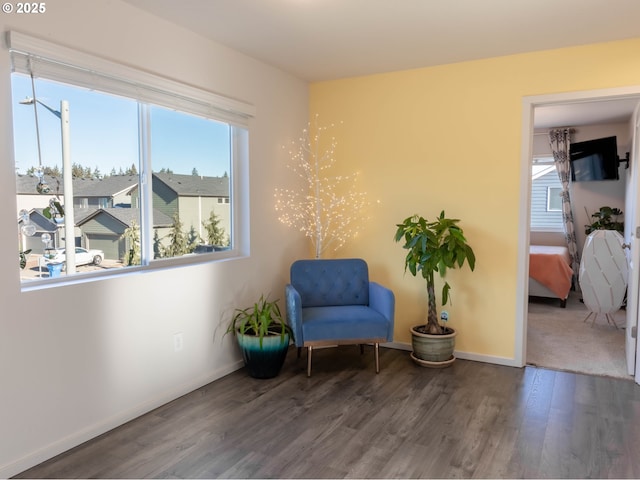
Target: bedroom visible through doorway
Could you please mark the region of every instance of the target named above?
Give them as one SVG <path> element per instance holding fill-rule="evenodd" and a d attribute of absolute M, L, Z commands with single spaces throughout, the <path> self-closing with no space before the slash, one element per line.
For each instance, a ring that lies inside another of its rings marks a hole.
<path fill-rule="evenodd" d="M 532 298 L 530 303 L 527 291 L 523 291 L 523 335 L 522 356 L 523 364 L 535 364 L 541 367 L 632 379 L 626 372 L 624 341 L 625 311 L 621 310 L 614 316 L 621 329 L 608 325 L 603 316 L 592 325 L 592 319 L 584 321 L 589 312 L 580 300 L 580 289 L 570 293 L 565 310 L 561 308 L 557 299 Z M 563 99 L 559 96 L 538 97 L 524 106 L 530 108 L 531 120 L 528 124 L 528 140 L 524 142 L 523 152 L 528 152 L 529 194 L 525 208 L 528 225 L 522 225 L 528 248 L 535 236 L 538 244 L 541 237 L 552 243 L 563 237 L 556 227 L 548 228 L 542 223 L 544 219 L 536 217 L 536 206 L 548 215 L 555 210 L 550 200 L 554 192 L 552 185 L 546 185 L 544 191 L 539 188 L 536 197 L 532 188 L 536 173 L 541 173 L 538 178 L 550 173 L 540 160 L 546 156 L 535 148 L 546 141 L 545 134 L 551 128 L 568 126 L 581 128 L 581 134 L 598 135 L 597 130 L 608 124 L 630 124 L 634 105 L 639 101 L 640 91 L 635 91 L 633 95 L 622 95 L 604 91 L 602 96 L 587 94 L 581 99 L 576 92 Z M 590 210 L 584 209 L 576 219 L 576 228 L 585 241 L 584 226 Z M 598 205 L 607 199 L 606 195 L 595 195 L 592 205 Z M 616 118 L 611 117 L 612 106 L 616 102 L 620 112 Z M 631 135 L 627 134 L 624 147 L 631 147 Z M 528 278 L 528 268 L 524 268 L 524 276 Z M 591 117 L 583 115 L 589 109 Z M 584 351 L 591 351 L 591 355 L 584 355 Z M 584 124 L 583 119 L 587 119 L 590 124 Z M 538 172 L 533 171 L 537 162 Z M 622 110 L 621 103 L 628 105 Z M 528 116 L 525 110 L 523 118 Z M 584 190 L 577 195 L 584 195 Z M 626 132 L 633 130 L 627 127 Z"/>

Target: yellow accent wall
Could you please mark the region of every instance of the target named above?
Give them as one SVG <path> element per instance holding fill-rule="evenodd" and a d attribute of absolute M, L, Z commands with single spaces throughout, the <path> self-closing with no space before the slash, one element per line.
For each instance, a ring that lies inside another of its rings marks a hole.
<path fill-rule="evenodd" d="M 404 273 L 404 250 L 394 242 L 395 224 L 415 213 L 434 219 L 443 208 L 448 216 L 461 219 L 461 225 L 477 256 L 476 270 L 472 272 L 466 267 L 449 275 L 454 303 L 446 307 L 450 315 L 449 325 L 458 328 L 456 350 L 474 355 L 513 358 L 515 350 L 516 295 L 518 251 L 525 246 L 518 244 L 520 188 L 522 98 L 527 96 L 638 85 L 640 81 L 639 39 L 546 51 L 317 83 L 310 86 L 310 115 L 318 117 L 320 125 L 337 124 L 332 131 L 338 141 L 335 168 L 342 173 L 360 172 L 359 186 L 368 193 L 371 203 L 362 233 L 340 250 L 326 256 L 340 257 L 359 256 L 368 260 L 371 278 L 391 287 L 396 295 L 395 342 L 410 343 L 409 326 L 423 323 L 426 316 L 426 294 L 423 280 Z"/>

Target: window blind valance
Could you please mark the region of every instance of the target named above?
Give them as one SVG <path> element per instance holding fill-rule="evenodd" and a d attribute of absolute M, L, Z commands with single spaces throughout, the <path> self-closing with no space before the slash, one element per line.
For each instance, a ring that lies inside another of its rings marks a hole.
<path fill-rule="evenodd" d="M 11 56 L 13 71 L 71 84 L 90 89 L 134 99 L 142 102 L 174 109 L 211 119 L 223 121 L 237 126 L 246 127 L 249 119 L 255 115 L 255 109 L 253 105 L 120 64 L 16 32 L 7 32 L 7 43 Z"/>

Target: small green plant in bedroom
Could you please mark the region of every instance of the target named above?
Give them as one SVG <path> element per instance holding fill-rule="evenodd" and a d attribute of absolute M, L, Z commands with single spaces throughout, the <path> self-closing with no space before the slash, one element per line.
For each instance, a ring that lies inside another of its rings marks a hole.
<path fill-rule="evenodd" d="M 439 368 L 451 365 L 455 359 L 453 355 L 456 331 L 452 328 L 440 324 L 436 306 L 435 273 L 444 279 L 448 269 L 459 268 L 466 262 L 473 272 L 475 265 L 475 254 L 465 238 L 463 230 L 458 226 L 459 219 L 446 218 L 444 210 L 435 221 L 429 221 L 417 214 L 407 218 L 396 227 L 395 242 L 404 241 L 403 249 L 408 250 L 405 260 L 405 273 L 407 269 L 413 276 L 421 275 L 426 283 L 428 302 L 427 324 L 411 327 L 413 352 L 410 357 L 419 365 Z M 445 281 L 442 290 L 442 306 L 449 301 L 451 286 Z"/>
<path fill-rule="evenodd" d="M 589 234 L 596 230 L 614 230 L 622 234 L 624 233 L 624 221 L 620 219 L 623 213 L 620 209 L 607 206 L 604 206 L 590 216 L 593 221 L 590 225 L 585 225 L 585 234 Z"/>

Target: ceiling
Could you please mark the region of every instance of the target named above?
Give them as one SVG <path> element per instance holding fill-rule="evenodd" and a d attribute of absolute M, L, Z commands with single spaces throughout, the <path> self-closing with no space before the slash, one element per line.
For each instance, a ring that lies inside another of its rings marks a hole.
<path fill-rule="evenodd" d="M 528 52 L 639 37 L 640 0 L 326 0 L 123 0 L 132 5 L 240 52 L 290 73 L 301 79 L 312 82 L 431 66 Z M 569 108 L 556 106 L 536 109 L 536 127 L 576 125 L 576 121 L 604 124 L 603 118 L 629 118 L 635 102 L 627 100 L 610 103 L 573 105 Z"/>
<path fill-rule="evenodd" d="M 587 125 L 624 123 L 629 121 L 637 104 L 640 103 L 640 96 L 613 100 L 605 100 L 535 107 L 534 127 L 540 129 L 556 127 L 575 127 Z"/>

